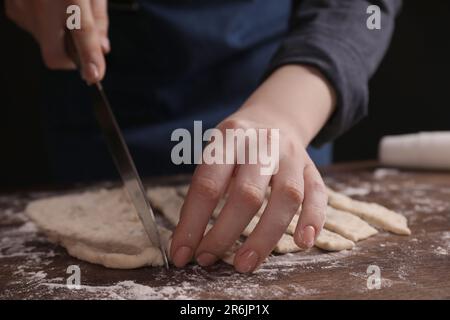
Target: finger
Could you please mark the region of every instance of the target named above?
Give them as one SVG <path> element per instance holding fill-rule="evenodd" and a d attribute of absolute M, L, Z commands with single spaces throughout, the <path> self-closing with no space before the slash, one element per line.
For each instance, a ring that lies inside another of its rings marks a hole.
<path fill-rule="evenodd" d="M 81 12 L 81 30 L 74 30 L 70 31 L 79 55 L 82 67 L 82 77 L 89 83 L 94 83 L 103 79 L 105 72 L 106 65 L 102 47 L 101 44 L 101 37 L 96 25 L 90 0 L 75 0 L 75 4 L 80 6 Z"/>
<path fill-rule="evenodd" d="M 227 201 L 213 227 L 202 240 L 196 252 L 197 262 L 202 266 L 207 266 L 212 264 L 222 257 L 225 253 L 235 242 L 257 212 L 262 206 L 271 175 L 261 175 L 261 166 L 257 164 L 240 165 L 235 178 Z"/>
<path fill-rule="evenodd" d="M 251 272 L 257 268 L 259 264 L 263 262 L 273 249 L 286 230 L 293 217 L 301 205 L 303 200 L 303 179 L 302 175 L 303 165 L 288 159 L 283 159 L 280 163 L 279 171 L 272 179 L 272 189 L 268 204 L 261 217 L 259 223 L 236 254 L 234 264 L 237 271 L 245 273 Z"/>
<path fill-rule="evenodd" d="M 107 0 L 91 0 L 91 5 L 94 18 L 98 30 L 100 34 L 101 40 L 101 44 L 104 54 L 109 53 L 111 49 L 110 47 L 110 43 L 108 35 L 108 30 L 109 24 L 108 11 L 107 7 L 108 5 Z"/>
<path fill-rule="evenodd" d="M 44 62 L 49 69 L 75 69 L 75 65 L 66 52 L 64 43 L 65 29 L 65 10 L 61 10 L 62 6 L 51 4 L 45 0 L 38 0 L 32 2 L 34 6 L 32 12 L 36 13 L 36 37 L 39 43 Z"/>
<path fill-rule="evenodd" d="M 33 33 L 35 29 L 34 27 L 35 23 L 35 17 L 32 13 L 31 10 L 27 10 L 27 7 L 25 5 L 26 0 L 5 0 L 5 13 L 7 17 L 13 21 L 20 27 L 28 32 Z"/>
<path fill-rule="evenodd" d="M 321 231 L 323 227 L 325 220 L 327 203 L 328 199 L 324 184 L 320 174 L 312 162 L 305 167 L 304 172 L 305 196 L 298 224 L 295 232 L 294 239 L 297 245 L 310 248 L 314 245 L 315 240 Z"/>
<path fill-rule="evenodd" d="M 180 220 L 173 235 L 173 239 L 170 252 L 172 260 L 176 266 L 181 267 L 188 263 L 192 258 L 204 234 L 210 218 L 220 199 L 227 188 L 233 175 L 235 168 L 235 153 L 227 159 L 228 152 L 222 138 L 222 144 L 216 143 L 217 147 L 215 150 L 216 159 L 231 161 L 231 163 L 225 164 L 202 164 L 197 167 L 194 173 L 190 187 L 181 211 Z M 219 135 L 224 138 L 227 128 L 231 128 L 231 124 L 226 121 L 218 125 Z M 203 159 L 207 159 L 206 147 L 203 153 Z M 212 137 L 211 143 L 216 141 L 216 137 Z M 228 163 L 224 161 L 221 163 Z"/>
<path fill-rule="evenodd" d="M 180 220 L 173 235 L 173 239 L 170 252 L 173 263 L 178 267 L 182 267 L 188 263 L 192 258 L 197 247 L 202 238 L 211 215 L 222 195 L 231 177 L 235 165 L 215 164 L 207 165 L 206 163 L 198 166 L 193 176 L 189 190 L 181 211 Z"/>

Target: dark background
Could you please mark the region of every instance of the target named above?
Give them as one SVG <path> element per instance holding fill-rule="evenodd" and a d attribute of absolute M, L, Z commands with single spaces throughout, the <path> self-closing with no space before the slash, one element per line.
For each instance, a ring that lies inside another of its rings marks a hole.
<path fill-rule="evenodd" d="M 340 138 L 335 144 L 334 158 L 336 162 L 342 161 L 371 159 L 376 158 L 378 142 L 383 135 L 413 132 L 424 130 L 450 130 L 450 104 L 449 100 L 450 84 L 448 77 L 450 73 L 450 1 L 445 0 L 419 1 L 405 0 L 403 9 L 397 21 L 397 25 L 392 44 L 382 64 L 370 84 L 370 97 L 369 116 Z M 4 17 L 3 2 L 0 0 L 0 134 L 0 189 L 45 183 L 49 175 L 46 152 L 37 103 L 40 98 L 40 75 L 43 68 L 38 47 L 30 36 L 16 27 Z"/>
<path fill-rule="evenodd" d="M 380 67 L 370 83 L 370 93 L 369 116 L 339 139 L 335 145 L 334 161 L 369 159 L 376 158 L 378 142 L 383 135 L 414 132 L 429 130 L 450 130 L 450 17 L 450 1 L 443 0 L 419 1 L 403 0 L 403 9 L 397 20 L 397 25 L 391 46 Z"/>

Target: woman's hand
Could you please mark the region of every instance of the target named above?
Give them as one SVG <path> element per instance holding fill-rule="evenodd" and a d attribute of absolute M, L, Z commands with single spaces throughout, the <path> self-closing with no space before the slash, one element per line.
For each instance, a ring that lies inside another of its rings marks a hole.
<path fill-rule="evenodd" d="M 44 62 L 51 69 L 75 69 L 75 66 L 65 51 L 64 39 L 66 31 L 66 21 L 69 16 L 66 12 L 69 5 L 78 5 L 81 10 L 81 29 L 71 31 L 81 60 L 83 78 L 89 83 L 93 83 L 102 79 L 105 73 L 105 63 L 104 54 L 110 52 L 110 46 L 108 38 L 108 25 L 107 0 L 11 0 L 5 0 L 6 15 L 21 27 L 32 34 L 39 44 Z"/>
<path fill-rule="evenodd" d="M 194 256 L 200 265 L 207 266 L 217 261 L 235 242 L 261 206 L 269 183 L 272 189 L 269 201 L 257 226 L 236 254 L 234 265 L 239 272 L 252 272 L 270 253 L 284 232 L 301 205 L 302 209 L 294 237 L 296 244 L 306 248 L 312 247 L 324 224 L 327 197 L 321 176 L 306 152 L 306 147 L 331 115 L 334 107 L 334 93 L 325 79 L 313 68 L 298 66 L 285 66 L 274 72 L 237 112 L 222 122 L 217 128 L 223 132 L 227 129 L 279 129 L 279 148 L 278 171 L 271 175 L 261 175 L 261 163 L 253 164 L 202 164 L 197 167 L 186 199 L 181 212 L 181 218 L 173 236 L 171 248 L 171 258 L 176 266 L 181 267 L 188 263 Z M 229 196 L 213 228 L 204 236 L 205 229 L 215 207 L 227 189 Z"/>

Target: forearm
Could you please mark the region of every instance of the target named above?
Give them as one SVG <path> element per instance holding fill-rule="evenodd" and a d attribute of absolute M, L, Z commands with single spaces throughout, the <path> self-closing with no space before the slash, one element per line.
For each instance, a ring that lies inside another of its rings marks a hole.
<path fill-rule="evenodd" d="M 334 90 L 322 74 L 316 69 L 312 67 L 297 65 L 287 65 L 278 69 L 269 76 L 247 101 L 242 108 L 240 112 L 258 112 L 259 115 L 268 117 L 267 122 L 273 122 L 275 120 L 280 123 L 287 124 L 301 137 L 305 146 L 313 139 L 328 120 L 335 109 L 336 99 Z"/>
<path fill-rule="evenodd" d="M 368 113 L 368 81 L 378 66 L 389 44 L 394 27 L 395 18 L 400 8 L 401 0 L 325 0 L 321 1 L 303 0 L 294 8 L 293 13 L 290 32 L 284 38 L 268 70 L 269 75 L 282 66 L 295 64 L 315 66 L 329 80 L 336 93 L 336 110 L 325 126 L 314 139 L 313 143 L 319 145 L 334 139 L 352 126 Z M 381 8 L 381 30 L 369 30 L 366 26 L 367 15 L 366 10 L 368 6 L 375 4 Z"/>

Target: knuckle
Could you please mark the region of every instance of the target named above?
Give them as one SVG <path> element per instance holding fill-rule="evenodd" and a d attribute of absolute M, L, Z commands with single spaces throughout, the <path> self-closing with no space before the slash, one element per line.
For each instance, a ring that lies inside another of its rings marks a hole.
<path fill-rule="evenodd" d="M 325 208 L 326 210 L 326 205 L 318 202 L 312 202 L 314 203 L 310 203 L 308 207 L 315 215 L 321 217 L 319 216 L 324 216 Z"/>
<path fill-rule="evenodd" d="M 225 233 L 220 230 L 212 229 L 207 235 L 203 241 L 201 242 L 196 251 L 198 253 L 206 251 L 214 254 L 217 256 L 221 256 L 225 252 L 233 245 L 235 239 L 232 239 L 229 235 L 229 233 Z"/>
<path fill-rule="evenodd" d="M 259 209 L 263 204 L 265 196 L 265 192 L 258 186 L 252 183 L 246 182 L 239 186 L 238 191 L 237 191 L 239 196 L 245 204 L 246 204 L 252 207 L 252 208 Z"/>
<path fill-rule="evenodd" d="M 218 200 L 219 199 L 221 195 L 221 191 L 218 185 L 215 180 L 208 177 L 198 177 L 192 182 L 191 186 L 194 191 L 195 192 L 201 196 L 207 198 L 214 200 Z"/>
<path fill-rule="evenodd" d="M 204 245 L 203 248 L 197 250 L 198 252 L 203 251 L 211 252 L 217 256 L 221 256 L 224 253 L 231 247 L 233 243 L 232 239 L 227 239 L 215 237 L 211 237 L 209 243 Z"/>
<path fill-rule="evenodd" d="M 313 192 L 319 195 L 326 195 L 326 189 L 324 184 L 322 181 L 315 179 L 315 180 L 311 182 L 310 186 L 311 192 Z"/>
<path fill-rule="evenodd" d="M 84 36 L 95 33 L 96 31 L 96 27 L 94 23 L 90 20 L 83 20 L 82 23 L 81 29 L 74 31 L 74 35 L 77 36 Z"/>
<path fill-rule="evenodd" d="M 302 203 L 304 198 L 304 194 L 302 189 L 299 183 L 292 181 L 288 180 L 283 183 L 281 188 L 281 192 L 286 196 L 289 201 L 296 205 L 300 206 Z"/>
<path fill-rule="evenodd" d="M 97 19 L 96 19 L 99 26 L 99 28 L 103 29 L 107 29 L 109 25 L 109 18 L 106 12 L 104 13 L 100 13 L 97 17 Z"/>
<path fill-rule="evenodd" d="M 299 144 L 298 142 L 294 141 L 289 139 L 289 140 L 285 142 L 285 152 L 289 155 L 298 154 Z"/>
<path fill-rule="evenodd" d="M 107 16 L 101 16 L 96 18 L 96 25 L 95 27 L 97 32 L 101 35 L 105 35 L 108 33 L 109 25 L 109 20 Z"/>
<path fill-rule="evenodd" d="M 311 212 L 315 215 L 314 216 L 317 220 L 320 223 L 325 220 L 326 212 L 326 205 L 318 204 L 312 204 L 310 208 L 311 208 Z"/>
<path fill-rule="evenodd" d="M 108 30 L 109 28 L 108 23 L 104 23 L 106 24 L 99 25 L 98 30 L 99 34 L 103 36 L 107 36 L 108 34 Z"/>
<path fill-rule="evenodd" d="M 223 130 L 230 129 L 235 129 L 246 128 L 247 126 L 246 122 L 238 119 L 226 119 L 221 124 L 217 127 Z"/>
<path fill-rule="evenodd" d="M 316 203 L 311 203 L 304 209 L 306 210 L 302 211 L 302 216 L 301 216 L 303 224 L 304 224 L 308 222 L 307 224 L 312 224 L 316 229 L 320 229 L 322 228 L 325 221 L 326 215 L 326 204 Z M 304 212 L 307 215 L 303 215 Z"/>

